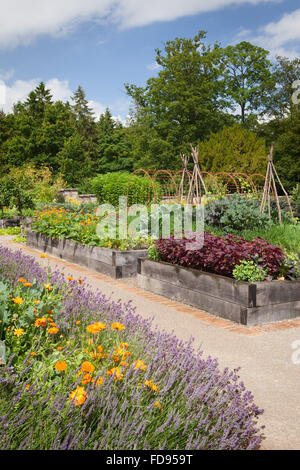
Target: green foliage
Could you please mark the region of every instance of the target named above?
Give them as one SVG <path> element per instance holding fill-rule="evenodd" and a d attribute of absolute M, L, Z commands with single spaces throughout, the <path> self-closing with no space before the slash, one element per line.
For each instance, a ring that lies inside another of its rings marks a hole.
<path fill-rule="evenodd" d="M 5 229 L 0 229 L 0 236 L 6 236 L 15 235 L 19 235 L 21 232 L 21 228 L 19 227 L 9 227 Z"/>
<path fill-rule="evenodd" d="M 274 89 L 276 83 L 271 71 L 271 63 L 267 58 L 270 52 L 260 47 L 244 41 L 234 46 L 230 45 L 221 51 L 222 62 L 224 66 L 224 72 L 223 74 L 225 86 L 225 95 L 229 100 L 232 110 L 236 110 L 237 104 L 240 109 L 240 120 L 245 126 L 247 119 L 247 113 L 257 112 L 257 113 L 265 111 L 269 103 L 270 97 Z"/>
<path fill-rule="evenodd" d="M 8 318 L 8 311 L 7 306 L 10 293 L 8 286 L 4 283 L 5 282 L 0 281 L 0 342 L 3 338 L 4 330 L 7 326 Z"/>
<path fill-rule="evenodd" d="M 285 278 L 286 279 L 293 280 L 297 280 L 298 279 L 300 275 L 299 260 L 299 255 L 296 253 L 288 253 L 281 267 L 279 272 L 279 276 L 281 276 Z"/>
<path fill-rule="evenodd" d="M 247 174 L 261 173 L 265 175 L 267 158 L 265 140 L 256 136 L 256 134 L 243 128 L 240 124 L 232 127 L 226 127 L 214 134 L 211 134 L 209 139 L 201 143 L 199 151 L 203 170 L 214 172 L 243 172 Z"/>
<path fill-rule="evenodd" d="M 267 214 L 261 214 L 259 208 L 258 202 L 259 201 L 235 194 L 231 197 L 222 198 L 206 204 L 205 221 L 208 225 L 220 228 L 225 233 L 237 232 L 248 229 L 249 230 L 264 228 L 269 225 L 269 219 Z"/>
<path fill-rule="evenodd" d="M 155 261 L 159 261 L 161 260 L 161 256 L 158 249 L 155 244 L 154 244 L 150 246 L 148 250 L 148 259 Z"/>
<path fill-rule="evenodd" d="M 239 265 L 237 265 L 233 271 L 233 278 L 239 281 L 256 282 L 264 281 L 267 276 L 267 270 L 264 270 L 253 261 L 242 260 Z"/>
<path fill-rule="evenodd" d="M 111 204 L 115 207 L 119 207 L 119 197 L 128 195 L 128 206 L 135 204 L 145 204 L 150 203 L 154 196 L 152 184 L 147 177 L 136 175 L 131 175 L 128 173 L 119 173 L 108 173 L 103 175 L 99 175 L 92 180 L 92 192 L 96 194 L 99 204 L 107 203 Z M 159 187 L 158 183 L 155 183 L 157 192 L 159 193 Z"/>

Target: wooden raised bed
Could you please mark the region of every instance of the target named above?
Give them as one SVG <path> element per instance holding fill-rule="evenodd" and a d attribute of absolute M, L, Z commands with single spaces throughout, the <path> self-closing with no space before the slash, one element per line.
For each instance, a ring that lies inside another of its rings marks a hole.
<path fill-rule="evenodd" d="M 278 281 L 250 283 L 238 281 L 218 275 L 166 263 L 144 259 L 139 261 L 138 278 L 138 284 L 141 288 L 177 301 L 185 303 L 219 316 L 244 325 L 254 326 L 260 324 L 291 319 L 300 316 L 300 280 L 294 281 Z"/>
<path fill-rule="evenodd" d="M 71 240 L 67 239 L 53 239 L 42 234 L 31 231 L 27 231 L 27 245 L 58 257 L 92 269 L 114 278 L 133 277 L 137 275 L 138 259 L 147 257 L 147 250 L 137 250 L 119 251 L 115 249 L 111 249 L 94 246 L 82 245 Z"/>

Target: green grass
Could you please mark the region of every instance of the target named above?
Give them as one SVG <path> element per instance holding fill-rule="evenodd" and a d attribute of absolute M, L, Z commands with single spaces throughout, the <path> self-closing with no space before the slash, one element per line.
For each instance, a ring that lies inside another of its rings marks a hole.
<path fill-rule="evenodd" d="M 285 225 L 272 225 L 264 229 L 250 230 L 246 230 L 235 234 L 249 240 L 260 237 L 264 239 L 270 243 L 281 247 L 286 251 L 292 253 L 300 253 L 300 224 L 289 224 Z M 220 229 L 213 227 L 206 227 L 206 230 L 213 233 L 214 235 L 219 236 L 225 235 L 225 233 Z"/>

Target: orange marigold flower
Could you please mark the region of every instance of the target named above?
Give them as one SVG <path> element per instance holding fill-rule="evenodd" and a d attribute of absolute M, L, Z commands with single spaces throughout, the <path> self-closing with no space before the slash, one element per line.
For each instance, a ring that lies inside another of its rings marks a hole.
<path fill-rule="evenodd" d="M 123 342 L 120 344 L 120 348 L 123 348 L 128 349 L 129 345 L 128 343 Z"/>
<path fill-rule="evenodd" d="M 85 375 L 84 373 L 83 379 L 81 383 L 84 385 L 89 383 L 92 382 L 93 382 L 93 380 L 92 376 L 88 373 L 86 373 Z"/>
<path fill-rule="evenodd" d="M 49 291 L 53 290 L 53 286 L 52 288 L 51 284 L 44 284 L 44 288 Z"/>
<path fill-rule="evenodd" d="M 81 322 L 80 321 L 76 321 L 76 324 L 79 325 L 80 325 Z"/>
<path fill-rule="evenodd" d="M 88 332 L 93 334 L 98 333 L 103 330 L 107 329 L 107 326 L 100 322 L 96 323 L 95 323 L 88 326 L 87 329 Z"/>
<path fill-rule="evenodd" d="M 13 302 L 16 304 L 23 304 L 23 299 L 20 297 L 15 297 L 17 298 L 13 298 Z"/>
<path fill-rule="evenodd" d="M 53 315 L 55 313 L 51 310 L 49 310 L 48 313 L 49 315 Z"/>
<path fill-rule="evenodd" d="M 42 326 L 43 327 L 45 327 L 47 324 L 47 319 L 45 318 L 38 318 L 37 320 L 36 318 L 35 325 L 38 328 Z"/>
<path fill-rule="evenodd" d="M 50 328 L 48 331 L 48 334 L 53 334 L 53 335 L 58 333 L 59 331 L 60 330 L 56 327 L 52 327 L 54 328 Z"/>
<path fill-rule="evenodd" d="M 67 280 L 72 281 L 74 280 L 74 278 L 70 276 L 71 277 L 67 277 Z"/>
<path fill-rule="evenodd" d="M 49 322 L 51 322 L 50 325 L 51 327 L 55 327 L 56 328 L 57 327 L 56 323 L 52 322 L 52 319 L 48 319 Z"/>
<path fill-rule="evenodd" d="M 111 325 L 111 329 L 118 329 L 116 330 L 121 331 L 125 329 L 125 326 L 124 325 L 119 323 L 120 322 L 116 322 Z"/>
<path fill-rule="evenodd" d="M 87 393 L 84 389 L 83 387 L 77 386 L 76 390 L 72 391 L 69 396 L 70 400 L 74 402 L 76 406 L 81 406 L 85 401 L 87 397 Z"/>
<path fill-rule="evenodd" d="M 81 280 L 83 279 L 78 279 L 78 283 L 81 285 L 83 281 Z"/>
<path fill-rule="evenodd" d="M 63 349 L 60 345 L 59 347 L 58 345 L 57 350 L 61 351 Z"/>
<path fill-rule="evenodd" d="M 31 287 L 34 285 L 31 283 L 26 283 L 28 282 L 24 283 L 24 286 L 27 287 Z"/>
<path fill-rule="evenodd" d="M 95 369 L 95 367 L 91 362 L 87 361 L 86 361 L 82 363 L 81 370 L 85 372 L 88 372 L 93 373 Z"/>
<path fill-rule="evenodd" d="M 24 329 L 20 328 L 19 329 L 15 329 L 13 334 L 18 337 L 23 336 L 25 332 L 24 333 Z"/>
<path fill-rule="evenodd" d="M 38 355 L 34 352 L 32 352 L 31 351 L 30 356 L 35 357 L 33 356 L 37 356 Z"/>
<path fill-rule="evenodd" d="M 40 300 L 35 300 L 34 304 L 37 305 L 40 303 Z"/>
<path fill-rule="evenodd" d="M 40 258 L 44 259 L 42 258 L 47 258 L 49 257 L 45 254 L 41 254 L 40 257 Z"/>
<path fill-rule="evenodd" d="M 28 281 L 25 279 L 21 278 L 17 280 L 19 281 L 17 282 L 21 283 L 25 283 Z"/>
<path fill-rule="evenodd" d="M 60 361 L 55 364 L 55 369 L 58 371 L 64 371 L 66 370 L 68 366 L 67 365 L 64 361 Z"/>

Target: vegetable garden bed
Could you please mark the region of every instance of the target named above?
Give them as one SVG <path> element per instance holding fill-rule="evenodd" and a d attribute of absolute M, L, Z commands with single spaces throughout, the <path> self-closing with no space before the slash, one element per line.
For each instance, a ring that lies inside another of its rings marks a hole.
<path fill-rule="evenodd" d="M 294 281 L 283 281 L 259 282 L 253 283 L 237 281 L 228 277 L 158 261 L 146 260 L 141 260 L 139 264 L 138 282 L 139 287 L 174 300 L 189 304 L 235 322 L 250 326 L 300 317 L 300 280 Z"/>
<path fill-rule="evenodd" d="M 133 277 L 137 275 L 138 259 L 147 257 L 147 250 L 131 250 L 123 251 L 95 246 L 82 245 L 69 239 L 53 239 L 42 234 L 31 231 L 27 231 L 27 245 L 53 255 L 95 270 L 116 279 L 127 277 Z"/>

